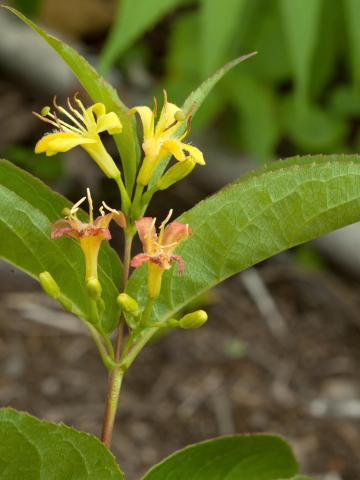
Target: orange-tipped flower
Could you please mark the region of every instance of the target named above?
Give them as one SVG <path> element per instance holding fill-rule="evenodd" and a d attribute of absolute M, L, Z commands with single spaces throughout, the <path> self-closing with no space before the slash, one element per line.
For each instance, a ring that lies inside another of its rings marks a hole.
<path fill-rule="evenodd" d="M 142 243 L 144 252 L 137 255 L 131 260 L 131 266 L 138 267 L 144 263 L 149 263 L 148 288 L 148 293 L 151 298 L 157 298 L 160 292 L 162 275 L 165 270 L 170 269 L 173 262 L 177 262 L 180 274 L 184 269 L 183 257 L 172 254 L 180 243 L 188 238 L 191 233 L 189 226 L 175 221 L 166 226 L 166 224 L 171 216 L 172 210 L 162 223 L 160 227 L 159 236 L 156 232 L 155 223 L 157 219 L 150 217 L 144 217 L 136 221 L 136 225 L 140 239 Z"/>
<path fill-rule="evenodd" d="M 126 222 L 124 214 L 120 211 L 112 209 L 103 202 L 103 206 L 100 209 L 100 215 L 94 221 L 93 216 L 93 204 L 89 189 L 87 189 L 87 198 L 85 196 L 76 203 L 74 205 L 64 219 L 60 219 L 53 224 L 51 235 L 52 240 L 65 236 L 78 240 L 85 257 L 86 273 L 86 280 L 93 279 L 97 279 L 97 271 L 98 255 L 102 240 L 111 240 L 111 235 L 108 226 L 113 219 L 121 228 L 126 228 Z M 81 204 L 87 199 L 89 206 L 89 223 L 82 222 L 77 216 L 77 213 Z M 109 213 L 104 213 L 106 209 Z"/>

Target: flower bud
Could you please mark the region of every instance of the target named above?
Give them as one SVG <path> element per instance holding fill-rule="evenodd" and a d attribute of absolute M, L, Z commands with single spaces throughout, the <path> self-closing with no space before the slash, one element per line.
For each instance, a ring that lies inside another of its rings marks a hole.
<path fill-rule="evenodd" d="M 98 279 L 94 277 L 91 277 L 86 280 L 86 287 L 89 295 L 93 300 L 97 300 L 99 299 L 101 295 L 102 289 L 101 285 Z"/>
<path fill-rule="evenodd" d="M 160 179 L 155 186 L 160 190 L 164 190 L 170 187 L 170 186 L 186 177 L 193 169 L 195 167 L 195 163 L 191 158 L 178 162 L 167 170 L 167 171 Z"/>
<path fill-rule="evenodd" d="M 192 329 L 201 327 L 207 320 L 208 316 L 206 312 L 202 310 L 198 310 L 196 311 L 188 314 L 182 317 L 179 321 L 179 327 L 185 329 Z"/>
<path fill-rule="evenodd" d="M 52 298 L 57 299 L 59 298 L 61 293 L 60 288 L 54 279 L 49 272 L 45 271 L 39 274 L 39 280 L 42 287 L 46 294 L 50 296 Z"/>
<path fill-rule="evenodd" d="M 125 293 L 121 293 L 117 298 L 117 301 L 120 306 L 123 310 L 136 316 L 139 314 L 139 307 L 137 301 L 129 295 Z"/>

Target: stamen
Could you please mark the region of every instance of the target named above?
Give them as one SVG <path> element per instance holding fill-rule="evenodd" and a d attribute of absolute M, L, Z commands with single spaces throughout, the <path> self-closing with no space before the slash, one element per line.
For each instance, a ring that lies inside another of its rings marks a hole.
<path fill-rule="evenodd" d="M 153 116 L 154 120 L 155 120 L 157 116 L 158 105 L 157 104 L 157 98 L 155 96 L 153 97 L 154 101 Z"/>
<path fill-rule="evenodd" d="M 166 90 L 164 88 L 163 92 L 164 98 L 164 102 L 163 107 L 166 112 L 168 101 L 168 99 Z"/>
<path fill-rule="evenodd" d="M 55 122 L 43 116 L 38 113 L 33 111 L 32 113 L 38 118 L 44 122 L 47 123 L 51 124 L 51 125 L 56 127 L 58 130 L 59 126 L 56 122 Z"/>
<path fill-rule="evenodd" d="M 87 131 L 86 130 L 83 125 L 82 125 L 65 109 L 57 104 L 56 100 L 56 96 L 55 97 L 54 95 L 53 102 L 55 109 L 67 117 L 74 123 L 78 126 L 78 128 L 72 125 L 70 125 L 62 120 L 57 118 L 58 122 L 65 127 L 71 129 L 69 130 L 75 131 L 79 133 L 83 133 Z M 54 111 L 55 117 L 56 115 Z"/>
<path fill-rule="evenodd" d="M 118 214 L 119 212 L 119 211 L 108 206 L 105 202 L 106 201 L 102 201 L 102 205 L 104 206 L 100 208 L 105 208 L 107 210 L 111 213 L 113 213 Z"/>
<path fill-rule="evenodd" d="M 50 112 L 51 110 L 49 106 L 44 106 L 41 111 L 41 115 L 46 117 Z"/>
<path fill-rule="evenodd" d="M 93 203 L 91 195 L 90 190 L 88 187 L 86 190 L 87 194 L 87 198 L 89 207 L 89 216 L 90 222 L 92 225 L 93 221 Z"/>
<path fill-rule="evenodd" d="M 101 215 L 101 216 L 105 216 L 105 213 L 104 208 L 102 205 L 99 209 L 99 211 Z"/>
<path fill-rule="evenodd" d="M 86 200 L 86 195 L 79 200 L 79 201 L 74 204 L 70 211 L 70 215 L 75 215 L 76 213 L 79 209 L 78 207 Z"/>
<path fill-rule="evenodd" d="M 75 102 L 79 105 L 83 113 L 85 113 L 86 110 L 83 104 L 79 98 L 78 97 L 78 92 L 76 92 L 74 96 L 74 98 Z"/>
<path fill-rule="evenodd" d="M 162 239 L 164 231 L 166 225 L 170 219 L 173 213 L 173 209 L 170 209 L 170 210 L 167 216 L 161 224 L 160 227 L 160 229 L 158 241 L 160 246 L 161 246 L 162 242 Z"/>
<path fill-rule="evenodd" d="M 69 108 L 74 114 L 78 118 L 82 121 L 86 127 L 83 115 L 79 114 L 81 113 L 73 107 L 70 101 L 70 100 L 69 96 L 67 99 L 67 103 Z"/>

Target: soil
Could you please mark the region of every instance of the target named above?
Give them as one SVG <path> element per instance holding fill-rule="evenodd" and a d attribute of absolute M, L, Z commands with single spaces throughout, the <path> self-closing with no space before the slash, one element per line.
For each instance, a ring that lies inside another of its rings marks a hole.
<path fill-rule="evenodd" d="M 301 463 L 302 471 L 323 480 L 356 480 L 360 478 L 358 447 L 360 443 L 360 387 L 358 377 L 360 366 L 360 323 L 359 319 L 360 285 L 330 271 L 314 272 L 300 270 L 286 257 L 279 257 L 258 267 L 257 271 L 268 289 L 285 323 L 285 334 L 275 336 L 268 319 L 259 313 L 258 307 L 244 287 L 243 277 L 239 274 L 218 287 L 211 295 L 211 304 L 207 306 L 210 320 L 203 328 L 193 331 L 175 331 L 147 347 L 139 357 L 125 379 L 114 440 L 114 451 L 129 480 L 139 479 L 146 469 L 175 450 L 194 442 L 225 434 L 252 432 L 271 432 L 282 435 L 291 442 Z M 101 428 L 106 381 L 106 374 L 91 340 L 84 334 L 76 320 L 65 315 L 28 280 L 7 266 L 1 273 L 0 320 L 0 405 L 9 405 L 53 421 L 62 421 L 79 429 L 98 435 Z"/>

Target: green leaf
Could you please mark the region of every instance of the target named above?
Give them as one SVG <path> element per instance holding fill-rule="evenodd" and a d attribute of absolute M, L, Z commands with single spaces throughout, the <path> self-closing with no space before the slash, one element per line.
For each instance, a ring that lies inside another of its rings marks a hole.
<path fill-rule="evenodd" d="M 231 70 L 242 62 L 254 56 L 258 52 L 251 52 L 251 53 L 244 55 L 233 60 L 229 62 L 219 69 L 210 77 L 206 80 L 194 91 L 188 96 L 183 105 L 182 108 L 185 112 L 189 111 L 192 107 L 191 114 L 193 117 L 197 111 L 216 84 L 221 80 L 223 76 Z"/>
<path fill-rule="evenodd" d="M 8 408 L 0 410 L 0 476 L 2 480 L 71 480 L 124 480 L 124 476 L 116 463 L 114 456 L 96 437 L 76 430 L 62 424 L 58 424 L 42 421 L 25 413 Z"/>
<path fill-rule="evenodd" d="M 180 0 L 120 0 L 114 24 L 102 52 L 100 64 L 100 71 L 105 72 L 121 54 L 144 33 L 151 28 L 164 16 L 184 0 Z"/>
<path fill-rule="evenodd" d="M 5 160 L 0 160 L 0 257 L 21 269 L 36 279 L 41 272 L 49 271 L 56 281 L 65 297 L 72 302 L 82 318 L 89 319 L 90 306 L 84 280 L 85 275 L 83 254 L 77 242 L 68 238 L 62 238 L 55 241 L 50 239 L 51 226 L 53 222 L 63 217 L 62 212 L 63 208 L 73 206 L 70 202 L 60 195 L 52 191 L 39 180 Z M 106 306 L 103 322 L 103 329 L 108 332 L 114 329 L 119 316 L 119 308 L 116 301 L 120 280 L 121 268 L 118 256 L 104 241 L 100 251 L 99 264 L 99 279 L 103 287 L 103 296 Z"/>
<path fill-rule="evenodd" d="M 16 10 L 10 7 L 6 7 L 30 27 L 46 41 L 58 54 L 66 63 L 72 71 L 94 102 L 102 102 L 106 106 L 107 110 L 115 112 L 121 120 L 123 127 L 122 133 L 113 135 L 120 154 L 127 188 L 130 192 L 135 180 L 136 170 L 139 157 L 139 147 L 137 137 L 136 125 L 134 117 L 127 115 L 127 108 L 120 99 L 115 89 L 100 76 L 97 72 L 76 50 L 54 37 L 48 34 L 34 23 Z"/>
<path fill-rule="evenodd" d="M 295 79 L 298 101 L 302 104 L 307 98 L 310 85 L 312 63 L 319 31 L 319 27 L 321 16 L 322 0 L 280 0 L 279 4 L 283 21 L 283 29 L 287 43 Z"/>
<path fill-rule="evenodd" d="M 202 53 L 201 57 L 203 64 L 203 74 L 207 75 L 223 64 L 230 44 L 236 32 L 242 29 L 243 19 L 243 12 L 248 0 L 222 0 L 221 2 L 210 0 L 202 0 L 201 5 L 202 9 L 201 14 Z"/>
<path fill-rule="evenodd" d="M 240 436 L 225 437 L 196 444 L 179 451 L 168 457 L 149 471 L 142 480 L 251 480 L 274 480 L 291 477 L 298 472 L 298 466 L 291 450 L 287 443 L 278 437 L 270 435 L 238 435 Z"/>
<path fill-rule="evenodd" d="M 360 155 L 332 155 L 298 157 L 274 163 L 265 168 L 244 176 L 218 193 L 201 202 L 192 209 L 179 217 L 179 221 L 190 225 L 194 234 L 175 251 L 184 258 L 185 270 L 184 275 L 179 275 L 175 267 L 164 273 L 161 295 L 156 304 L 153 318 L 160 322 L 172 317 L 190 301 L 230 276 L 294 246 L 313 239 L 328 232 L 360 220 Z M 127 292 L 143 304 L 146 292 L 146 266 L 138 268 L 131 277 Z M 149 329 L 146 334 L 149 339 L 156 329 Z"/>
<path fill-rule="evenodd" d="M 358 92 L 360 89 L 360 40 L 359 17 L 359 0 L 345 0 L 345 11 L 350 47 L 351 59 L 353 75 L 353 82 L 356 89 Z"/>
<path fill-rule="evenodd" d="M 238 116 L 238 120 L 235 124 L 233 129 L 237 135 L 237 139 L 243 150 L 254 156 L 256 160 L 263 162 L 270 159 L 273 154 L 280 136 L 280 130 L 278 110 L 274 91 L 268 86 L 257 80 L 255 76 L 234 72 L 231 79 L 229 101 L 235 109 Z"/>

